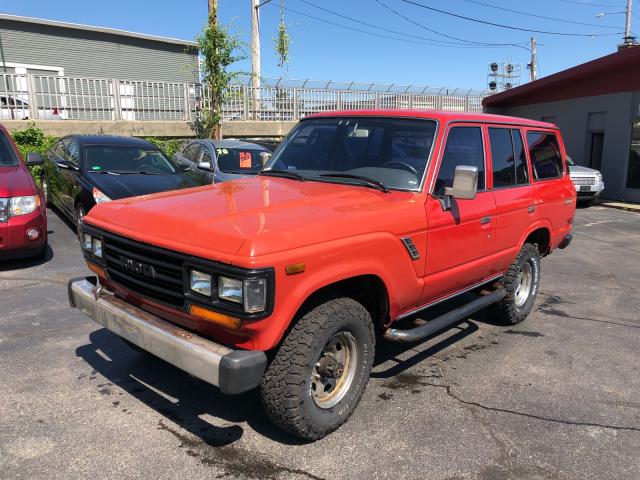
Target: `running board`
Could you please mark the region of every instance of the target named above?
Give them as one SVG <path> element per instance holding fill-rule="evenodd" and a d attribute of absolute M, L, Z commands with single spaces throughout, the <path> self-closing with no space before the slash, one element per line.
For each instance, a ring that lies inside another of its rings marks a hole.
<path fill-rule="evenodd" d="M 466 304 L 448 312 L 430 321 L 425 324 L 411 329 L 405 330 L 394 329 L 390 328 L 385 331 L 384 338 L 390 341 L 398 343 L 412 343 L 417 342 L 442 331 L 464 321 L 468 316 L 486 307 L 503 299 L 506 294 L 505 288 L 500 287 L 492 292 L 482 296 Z"/>

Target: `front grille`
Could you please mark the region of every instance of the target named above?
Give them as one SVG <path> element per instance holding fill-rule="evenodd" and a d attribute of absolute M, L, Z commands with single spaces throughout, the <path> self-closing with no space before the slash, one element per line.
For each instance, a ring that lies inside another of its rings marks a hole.
<path fill-rule="evenodd" d="M 107 271 L 111 279 L 131 291 L 172 306 L 182 307 L 184 303 L 183 282 L 183 262 L 182 255 L 150 246 L 139 242 L 106 234 L 103 238 L 103 256 Z"/>
<path fill-rule="evenodd" d="M 591 186 L 596 184 L 596 178 L 594 177 L 572 177 L 572 180 L 575 185 L 580 186 Z"/>

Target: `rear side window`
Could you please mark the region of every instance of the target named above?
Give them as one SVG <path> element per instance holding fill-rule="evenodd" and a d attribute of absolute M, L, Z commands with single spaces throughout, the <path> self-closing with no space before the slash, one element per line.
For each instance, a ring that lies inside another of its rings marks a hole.
<path fill-rule="evenodd" d="M 485 184 L 484 149 L 483 145 L 482 132 L 481 127 L 468 127 L 454 127 L 450 130 L 446 141 L 446 145 L 435 186 L 434 193 L 437 196 L 443 196 L 446 187 L 452 187 L 456 166 L 474 166 L 478 168 L 478 190 L 485 190 Z"/>
<path fill-rule="evenodd" d="M 529 132 L 527 135 L 527 140 L 534 178 L 537 180 L 541 180 L 561 177 L 563 173 L 562 158 L 558 142 L 556 136 L 550 133 L 536 132 Z"/>
<path fill-rule="evenodd" d="M 528 183 L 528 175 L 526 157 L 520 132 L 518 129 L 496 128 L 489 128 L 489 133 L 492 157 L 493 175 L 493 188 L 500 188 L 511 187 Z"/>

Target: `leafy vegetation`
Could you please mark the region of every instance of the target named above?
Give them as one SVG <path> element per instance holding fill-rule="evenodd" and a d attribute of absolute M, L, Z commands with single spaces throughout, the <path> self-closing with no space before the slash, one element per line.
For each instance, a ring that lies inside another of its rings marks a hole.
<path fill-rule="evenodd" d="M 217 19 L 217 12 L 213 9 L 209 13 L 208 21 L 202 32 L 197 38 L 201 55 L 203 56 L 202 70 L 203 80 L 210 92 L 211 103 L 207 108 L 203 108 L 202 114 L 194 126 L 199 136 L 209 138 L 220 137 L 220 125 L 222 118 L 222 107 L 230 82 L 242 72 L 232 72 L 228 69 L 232 64 L 244 59 L 243 44 L 237 34 L 232 34 L 227 27 L 220 25 Z"/>
<path fill-rule="evenodd" d="M 284 0 L 281 0 L 280 9 L 280 21 L 278 27 L 277 35 L 274 39 L 275 48 L 278 55 L 278 66 L 282 68 L 286 67 L 289 62 L 290 38 L 288 33 L 284 15 Z"/>
<path fill-rule="evenodd" d="M 28 153 L 38 153 L 44 156 L 49 148 L 58 140 L 57 137 L 47 135 L 32 122 L 26 129 L 14 131 L 11 135 L 18 148 L 22 158 L 26 161 Z M 41 177 L 42 173 L 41 166 L 29 167 L 30 173 L 38 185 L 40 185 Z"/>

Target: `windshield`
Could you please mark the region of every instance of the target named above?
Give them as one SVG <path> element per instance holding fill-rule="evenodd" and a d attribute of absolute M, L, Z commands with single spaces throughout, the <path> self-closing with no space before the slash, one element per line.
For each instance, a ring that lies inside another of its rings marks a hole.
<path fill-rule="evenodd" d="M 176 172 L 176 169 L 170 161 L 158 150 L 153 149 L 127 146 L 115 146 L 91 145 L 86 147 L 85 152 L 85 163 L 87 171 L 101 173 L 105 172 L 114 173 L 136 173 L 159 174 L 171 174 Z"/>
<path fill-rule="evenodd" d="M 18 166 L 18 160 L 16 155 L 8 139 L 4 133 L 0 131 L 0 166 Z"/>
<path fill-rule="evenodd" d="M 571 158 L 567 154 L 566 158 L 567 164 L 570 166 L 576 166 L 576 165 Z"/>
<path fill-rule="evenodd" d="M 323 118 L 304 120 L 294 129 L 274 155 L 265 170 L 282 170 L 298 174 L 306 179 L 356 184 L 365 179 L 371 187 L 371 180 L 389 189 L 414 190 L 419 189 L 432 146 L 436 129 L 436 121 L 428 120 L 370 117 L 351 117 L 347 118 Z"/>
<path fill-rule="evenodd" d="M 218 168 L 221 171 L 227 173 L 257 173 L 262 167 L 262 163 L 260 155 L 263 150 L 247 148 L 226 148 L 218 147 L 216 149 Z"/>

